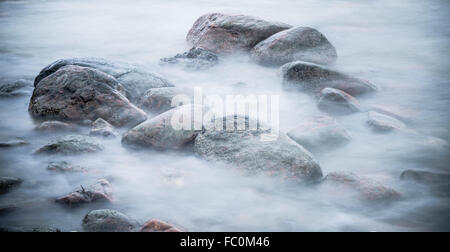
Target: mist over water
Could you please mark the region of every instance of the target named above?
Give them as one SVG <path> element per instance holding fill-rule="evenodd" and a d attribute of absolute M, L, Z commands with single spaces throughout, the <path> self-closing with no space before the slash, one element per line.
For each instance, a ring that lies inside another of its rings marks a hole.
<path fill-rule="evenodd" d="M 179 67 L 160 65 L 158 60 L 190 49 L 184 39 L 197 17 L 210 12 L 251 15 L 296 26 L 310 26 L 322 32 L 337 49 L 338 59 L 334 67 L 359 78 L 369 80 L 381 88 L 379 93 L 359 98 L 363 106 L 388 104 L 400 107 L 410 115 L 409 128 L 430 139 L 431 144 L 420 145 L 407 134 L 395 133 L 385 135 L 375 134 L 366 125 L 367 113 L 361 113 L 335 118 L 352 134 L 353 142 L 338 149 L 315 155 L 325 175 L 335 171 L 350 171 L 380 182 L 402 193 L 405 199 L 386 206 L 367 205 L 351 195 L 340 195 L 329 187 L 293 185 L 263 176 L 249 177 L 227 165 L 207 163 L 189 152 L 134 151 L 122 147 L 120 137 L 102 141 L 106 148 L 98 154 L 75 156 L 33 156 L 35 150 L 64 133 L 44 134 L 33 130 L 35 125 L 27 111 L 31 92 L 24 96 L 0 99 L 0 135 L 22 137 L 31 143 L 25 146 L 0 149 L 0 176 L 15 176 L 25 180 L 21 186 L 0 197 L 0 206 L 21 202 L 30 206 L 0 216 L 0 226 L 51 225 L 66 231 L 81 230 L 81 221 L 89 210 L 104 208 L 117 209 L 143 223 L 152 218 L 162 219 L 191 231 L 439 231 L 450 229 L 450 200 L 448 191 L 435 191 L 418 183 L 399 181 L 403 170 L 412 169 L 443 173 L 450 173 L 448 145 L 440 146 L 441 141 L 450 141 L 449 127 L 450 75 L 450 3 L 446 1 L 387 0 L 373 1 L 311 1 L 266 0 L 242 1 L 164 1 L 72 0 L 64 1 L 48 0 L 49 1 L 0 1 L 0 80 L 33 79 L 43 67 L 60 58 L 85 57 L 98 57 L 137 64 L 163 75 L 179 87 L 201 87 L 205 93 L 224 95 L 233 94 L 280 95 L 280 127 L 283 132 L 291 130 L 305 118 L 323 114 L 316 106 L 315 98 L 305 94 L 284 91 L 277 68 L 269 68 L 255 65 L 244 54 L 221 58 L 218 66 L 202 71 L 187 71 Z M 107 178 L 114 187 L 115 204 L 90 204 L 72 209 L 52 203 L 55 198 L 93 183 L 99 178 Z M 57 174 L 45 170 L 49 161 L 65 161 L 88 168 L 89 173 Z M 80 127 L 80 133 L 88 133 L 89 129 Z"/>

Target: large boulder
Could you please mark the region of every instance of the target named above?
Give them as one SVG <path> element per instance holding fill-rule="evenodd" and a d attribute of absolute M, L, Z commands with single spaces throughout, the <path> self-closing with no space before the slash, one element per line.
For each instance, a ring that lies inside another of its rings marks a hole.
<path fill-rule="evenodd" d="M 252 49 L 251 54 L 252 59 L 263 65 L 278 66 L 294 61 L 302 61 L 320 64 L 330 64 L 336 61 L 337 57 L 337 53 L 334 47 L 323 34 L 315 29 L 308 27 L 297 27 L 279 32 L 264 40 L 259 43 Z"/>
<path fill-rule="evenodd" d="M 161 63 L 164 64 L 178 65 L 183 66 L 187 70 L 204 70 L 212 67 L 218 64 L 219 59 L 217 55 L 207 50 L 202 48 L 198 48 L 194 47 L 187 52 L 180 54 L 178 54 L 172 57 L 166 58 L 161 58 Z"/>
<path fill-rule="evenodd" d="M 112 202 L 112 187 L 110 183 L 105 179 L 99 179 L 96 183 L 86 188 L 81 186 L 81 190 L 76 191 L 63 196 L 56 199 L 57 203 L 65 204 L 71 206 L 80 204 L 85 203 L 90 203 L 98 201 Z"/>
<path fill-rule="evenodd" d="M 382 133 L 390 132 L 396 130 L 407 130 L 407 126 L 402 122 L 399 120 L 389 116 L 373 111 L 369 111 L 368 114 L 368 118 L 367 123 L 374 131 Z"/>
<path fill-rule="evenodd" d="M 123 88 L 119 82 L 112 76 L 91 68 L 70 65 L 61 68 L 39 82 L 34 91 L 29 104 L 29 110 L 32 116 L 39 119 L 50 118 L 80 122 L 87 119 L 92 121 L 98 118 L 103 118 L 115 126 L 136 125 L 146 119 L 146 113 L 135 106 L 125 97 Z"/>
<path fill-rule="evenodd" d="M 361 111 L 361 107 L 359 103 L 355 98 L 348 94 L 340 90 L 332 88 L 324 88 L 320 93 L 318 104 L 318 108 L 328 113 L 337 114 L 348 114 L 357 112 Z"/>
<path fill-rule="evenodd" d="M 49 143 L 38 149 L 35 153 L 38 154 L 64 154 L 68 155 L 73 154 L 94 153 L 103 150 L 103 147 L 95 138 L 87 136 L 81 135 L 69 135 L 57 139 Z"/>
<path fill-rule="evenodd" d="M 283 85 L 287 88 L 294 88 L 307 93 L 317 93 L 325 88 L 329 87 L 341 90 L 351 95 L 355 96 L 373 92 L 379 90 L 376 86 L 367 81 L 361 80 L 340 72 L 316 64 L 299 61 L 284 64 L 281 68 L 281 72 L 283 79 Z"/>
<path fill-rule="evenodd" d="M 178 228 L 172 225 L 157 219 L 154 219 L 150 220 L 143 225 L 140 231 L 141 232 L 182 232 L 181 229 Z"/>
<path fill-rule="evenodd" d="M 90 232 L 133 232 L 139 230 L 139 223 L 133 219 L 126 215 L 122 213 L 115 210 L 107 209 L 103 209 L 99 210 L 94 210 L 88 213 L 84 218 L 82 222 L 82 226 L 85 231 Z"/>
<path fill-rule="evenodd" d="M 336 120 L 330 117 L 326 116 L 317 116 L 311 119 L 302 121 L 297 127 L 287 133 L 288 136 L 299 144 L 303 146 L 311 152 L 316 153 L 323 151 L 332 149 L 337 148 L 348 143 L 352 140 L 351 136 L 345 128 L 336 122 Z"/>
<path fill-rule="evenodd" d="M 183 120 L 188 120 L 189 125 L 192 125 L 195 119 L 192 114 L 193 110 L 202 108 L 190 105 L 184 105 L 168 111 L 144 122 L 128 131 L 122 138 L 122 143 L 134 147 L 140 147 L 157 149 L 161 150 L 174 149 L 179 149 L 192 142 L 197 135 L 198 131 L 190 127 L 187 129 L 179 129 L 173 127 L 173 123 L 187 123 Z"/>
<path fill-rule="evenodd" d="M 7 192 L 11 189 L 19 185 L 23 182 L 23 180 L 18 178 L 12 177 L 0 177 L 0 194 L 6 193 Z"/>
<path fill-rule="evenodd" d="M 93 122 L 91 126 L 90 133 L 91 136 L 111 137 L 116 137 L 117 135 L 117 133 L 115 131 L 113 126 L 103 119 L 101 118 L 99 118 Z"/>
<path fill-rule="evenodd" d="M 249 16 L 243 15 L 229 15 L 218 13 L 209 13 L 211 14 L 206 14 L 197 19 L 188 33 L 186 38 L 189 43 L 195 47 L 200 47 L 216 53 L 232 53 L 242 51 L 248 51 L 261 41 L 278 32 L 291 28 L 291 26 L 286 24 L 274 22 L 270 22 Z"/>
<path fill-rule="evenodd" d="M 194 94 L 193 90 L 185 88 L 175 87 L 165 87 L 163 88 L 153 88 L 147 91 L 141 98 L 138 103 L 138 106 L 144 110 L 153 113 L 162 113 L 169 110 L 173 108 L 172 104 L 173 100 L 176 96 L 180 96 L 183 95 L 190 100 L 191 104 L 193 99 Z"/>
<path fill-rule="evenodd" d="M 35 79 L 34 83 L 35 87 L 43 79 L 59 70 L 61 68 L 68 65 L 73 65 L 92 68 L 112 76 L 118 80 L 122 85 L 124 87 L 127 98 L 133 102 L 143 94 L 147 90 L 151 88 L 173 86 L 167 79 L 156 73 L 147 71 L 139 67 L 125 63 L 119 62 L 113 62 L 102 58 L 90 57 L 85 58 L 75 58 L 61 59 L 54 62 L 44 68 Z"/>
<path fill-rule="evenodd" d="M 279 132 L 279 136 L 271 141 L 264 141 L 263 134 L 268 134 L 271 130 L 261 129 L 257 129 L 253 130 L 246 126 L 246 130 L 239 130 L 238 128 L 222 130 L 206 130 L 195 138 L 194 150 L 199 156 L 208 161 L 228 163 L 244 171 L 248 174 L 264 173 L 270 175 L 296 181 L 305 182 L 312 182 L 322 178 L 322 172 L 320 166 L 315 160 L 312 154 L 289 138 L 283 133 Z M 237 115 L 237 117 L 226 117 L 222 119 L 228 125 L 233 125 L 233 121 L 237 123 L 242 120 L 247 121 L 247 119 Z"/>

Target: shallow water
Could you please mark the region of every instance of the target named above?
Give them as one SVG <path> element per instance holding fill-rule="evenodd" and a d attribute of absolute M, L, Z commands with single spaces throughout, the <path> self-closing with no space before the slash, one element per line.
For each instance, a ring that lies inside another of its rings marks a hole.
<path fill-rule="evenodd" d="M 311 26 L 323 32 L 337 49 L 339 57 L 336 68 L 377 84 L 382 90 L 376 94 L 359 99 L 364 106 L 372 104 L 392 104 L 406 109 L 411 117 L 407 126 L 423 135 L 450 141 L 449 127 L 450 27 L 448 20 L 450 5 L 447 0 L 426 2 L 417 0 L 379 1 L 259 1 L 179 1 L 57 0 L 23 1 L 0 1 L 0 80 L 8 79 L 34 78 L 43 67 L 59 58 L 93 56 L 139 64 L 166 77 L 180 87 L 202 87 L 205 92 L 223 95 L 234 93 L 280 95 L 280 126 L 282 131 L 289 131 L 305 117 L 321 114 L 312 98 L 304 94 L 283 91 L 278 69 L 256 66 L 245 56 L 224 58 L 218 66 L 205 71 L 191 72 L 175 67 L 159 66 L 159 59 L 188 50 L 184 37 L 195 20 L 202 14 L 210 12 L 241 13 L 300 26 Z M 397 203 L 381 207 L 368 206 L 350 196 L 343 200 L 330 188 L 294 186 L 263 177 L 246 177 L 229 167 L 205 162 L 190 154 L 146 151 L 130 151 L 121 146 L 120 139 L 104 140 L 106 148 L 101 154 L 69 157 L 46 157 L 32 155 L 33 151 L 60 134 L 38 134 L 27 111 L 29 96 L 0 99 L 0 135 L 24 137 L 31 145 L 0 150 L 0 176 L 18 176 L 26 181 L 17 189 L 0 196 L 0 206 L 19 201 L 30 202 L 26 208 L 0 216 L 0 226 L 51 225 L 66 230 L 81 230 L 81 220 L 90 209 L 116 208 L 142 223 L 151 218 L 159 218 L 179 225 L 190 231 L 425 231 L 450 229 L 450 203 L 447 191 L 437 193 L 422 185 L 400 181 L 399 176 L 405 168 L 450 173 L 448 147 L 421 146 L 411 141 L 410 136 L 400 134 L 378 135 L 367 128 L 365 113 L 336 118 L 352 133 L 353 141 L 345 147 L 316 156 L 325 175 L 333 171 L 350 171 L 381 182 L 401 192 L 406 198 Z M 98 204 L 69 209 L 55 204 L 51 200 L 102 177 L 108 178 L 114 186 L 115 201 L 114 205 Z M 48 161 L 65 160 L 89 168 L 87 174 L 53 174 L 45 169 Z M 174 170 L 182 174 L 180 178 L 169 179 L 167 173 Z M 236 82 L 245 82 L 246 86 L 236 88 Z M 84 127 L 80 133 L 89 131 Z"/>

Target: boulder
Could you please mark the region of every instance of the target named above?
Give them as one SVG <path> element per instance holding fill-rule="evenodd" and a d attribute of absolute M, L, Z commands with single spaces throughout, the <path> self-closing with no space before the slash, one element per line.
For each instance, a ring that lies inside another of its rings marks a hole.
<path fill-rule="evenodd" d="M 284 133 L 280 132 L 278 137 L 269 141 L 264 141 L 263 134 L 269 133 L 269 130 L 260 128 L 252 130 L 248 127 L 250 120 L 241 116 L 223 118 L 226 124 L 230 125 L 241 120 L 245 120 L 248 124 L 245 130 L 239 130 L 238 128 L 223 130 L 206 130 L 195 138 L 194 151 L 202 158 L 208 161 L 215 162 L 224 162 L 244 171 L 250 175 L 261 173 L 296 181 L 305 182 L 313 182 L 322 178 L 322 172 L 320 166 L 315 160 L 312 154 L 289 138 Z"/>
<path fill-rule="evenodd" d="M 0 84 L 0 98 L 5 97 L 12 97 L 24 95 L 28 95 L 32 90 L 32 82 L 31 82 L 27 80 L 22 79 L 14 81 L 3 83 Z"/>
<path fill-rule="evenodd" d="M 103 147 L 95 138 L 87 136 L 81 135 L 69 135 L 57 139 L 42 147 L 38 149 L 35 153 L 38 154 L 64 154 L 68 155 L 73 154 L 94 153 L 103 150 Z"/>
<path fill-rule="evenodd" d="M 45 121 L 35 128 L 35 130 L 45 132 L 65 131 L 75 131 L 76 129 L 72 124 L 59 121 Z"/>
<path fill-rule="evenodd" d="M 428 171 L 406 170 L 401 173 L 400 179 L 404 181 L 412 181 L 423 184 L 432 185 L 445 184 L 449 185 L 450 183 L 450 174 L 429 172 Z"/>
<path fill-rule="evenodd" d="M 174 57 L 166 58 L 161 59 L 161 63 L 164 64 L 179 65 L 183 66 L 186 70 L 204 70 L 212 67 L 218 64 L 219 59 L 217 55 L 207 50 L 202 48 L 198 48 L 194 47 L 187 52 L 180 54 L 175 55 Z"/>
<path fill-rule="evenodd" d="M 369 202 L 388 202 L 398 200 L 401 198 L 401 194 L 395 190 L 387 187 L 378 182 L 365 178 L 358 176 L 351 172 L 333 172 L 328 174 L 325 178 L 322 183 L 327 185 L 332 186 L 333 190 L 340 193 L 356 193 L 359 199 Z"/>
<path fill-rule="evenodd" d="M 86 188 L 81 186 L 81 190 L 76 191 L 64 196 L 57 198 L 56 201 L 58 203 L 65 204 L 71 206 L 80 204 L 85 203 L 90 203 L 100 201 L 112 202 L 112 188 L 110 183 L 105 179 L 99 179 L 96 183 Z"/>
<path fill-rule="evenodd" d="M 140 232 L 184 232 L 182 231 L 176 227 L 160 220 L 154 219 L 152 219 L 144 224 L 141 229 Z"/>
<path fill-rule="evenodd" d="M 218 13 L 209 13 L 211 14 L 206 14 L 197 19 L 188 33 L 186 38 L 189 43 L 195 47 L 200 47 L 215 53 L 233 53 L 243 51 L 248 51 L 258 43 L 276 33 L 291 28 L 291 26 L 286 24 L 274 22 L 270 22 L 249 16 L 243 15 L 229 15 Z"/>
<path fill-rule="evenodd" d="M 136 125 L 146 119 L 146 113 L 135 106 L 125 97 L 123 88 L 119 82 L 113 77 L 97 70 L 90 68 L 69 65 L 61 68 L 39 82 L 34 91 L 29 104 L 29 111 L 33 117 L 39 119 L 50 118 L 80 122 L 84 120 L 95 120 L 98 118 L 103 118 L 116 126 Z"/>
<path fill-rule="evenodd" d="M 115 210 L 107 209 L 102 209 L 100 210 L 94 210 L 88 213 L 84 218 L 82 222 L 82 226 L 85 231 L 90 232 L 133 232 L 139 230 L 139 223 L 128 216 L 122 213 Z"/>
<path fill-rule="evenodd" d="M 332 88 L 326 88 L 321 91 L 318 103 L 318 108 L 323 111 L 334 114 L 349 114 L 361 111 L 361 107 L 359 103 L 355 98 L 348 94 L 340 90 Z"/>
<path fill-rule="evenodd" d="M 13 147 L 25 145 L 29 144 L 28 142 L 23 139 L 19 137 L 18 137 L 0 136 L 0 147 Z"/>
<path fill-rule="evenodd" d="M 332 149 L 337 148 L 348 143 L 352 140 L 351 136 L 345 128 L 336 122 L 333 118 L 326 116 L 317 116 L 308 120 L 302 121 L 297 127 L 287 133 L 289 137 L 299 144 L 303 146 L 311 152 L 316 153 L 323 151 Z"/>
<path fill-rule="evenodd" d="M 93 122 L 91 126 L 90 133 L 91 136 L 114 137 L 118 136 L 116 135 L 118 134 L 114 131 L 114 127 L 102 118 L 99 118 Z"/>
<path fill-rule="evenodd" d="M 192 104 L 194 93 L 193 95 L 193 90 L 185 88 L 173 87 L 167 87 L 163 88 L 156 88 L 150 89 L 143 95 L 138 103 L 139 107 L 146 111 L 154 113 L 162 113 L 169 110 L 173 108 L 172 105 L 173 98 L 180 95 L 184 95 L 189 98 Z"/>
<path fill-rule="evenodd" d="M 23 180 L 18 178 L 12 177 L 0 177 L 0 194 L 6 193 L 7 192 L 11 189 L 18 186 L 19 185 L 23 182 Z"/>
<path fill-rule="evenodd" d="M 395 130 L 406 130 L 407 128 L 405 124 L 399 120 L 398 120 L 394 118 L 374 111 L 370 111 L 369 113 L 368 111 L 368 119 L 367 123 L 374 131 L 382 133 L 389 132 Z"/>
<path fill-rule="evenodd" d="M 81 166 L 73 165 L 65 161 L 60 161 L 62 162 L 50 162 L 47 167 L 47 169 L 48 171 L 64 173 L 69 172 L 87 172 L 87 170 Z"/>
<path fill-rule="evenodd" d="M 367 81 L 361 80 L 328 68 L 316 64 L 299 61 L 284 64 L 281 68 L 281 72 L 283 79 L 283 85 L 287 88 L 294 88 L 304 92 L 316 94 L 325 88 L 329 87 L 341 90 L 353 96 L 356 96 L 373 92 L 379 90 L 376 86 Z"/>
<path fill-rule="evenodd" d="M 92 57 L 86 58 L 77 58 L 61 59 L 54 62 L 44 68 L 35 79 L 34 84 L 36 86 L 43 79 L 59 70 L 61 68 L 68 65 L 73 65 L 92 68 L 112 76 L 118 80 L 122 85 L 124 87 L 127 98 L 133 102 L 143 94 L 147 90 L 151 88 L 173 86 L 173 84 L 159 74 L 147 71 L 139 67 L 125 63 L 119 62 L 113 62 L 105 59 Z"/>
<path fill-rule="evenodd" d="M 307 27 L 296 27 L 279 32 L 260 42 L 251 50 L 251 58 L 259 64 L 273 66 L 280 66 L 287 63 L 295 61 L 302 61 L 315 63 L 324 65 L 334 63 L 337 58 L 337 53 L 334 47 L 323 34 L 313 28 Z"/>

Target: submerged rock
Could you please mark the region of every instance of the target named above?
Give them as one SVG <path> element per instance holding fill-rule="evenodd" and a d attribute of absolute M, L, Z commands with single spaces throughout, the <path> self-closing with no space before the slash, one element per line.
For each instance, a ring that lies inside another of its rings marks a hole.
<path fill-rule="evenodd" d="M 394 104 L 372 104 L 370 105 L 369 105 L 367 110 L 370 111 L 374 111 L 379 113 L 384 114 L 404 122 L 409 122 L 420 119 L 418 118 L 419 114 L 418 111 L 398 105 Z"/>
<path fill-rule="evenodd" d="M 405 130 L 407 129 L 406 125 L 402 122 L 394 118 L 374 111 L 370 111 L 368 114 L 368 119 L 367 124 L 375 131 L 385 133 L 385 132 L 389 132 L 395 130 Z"/>
<path fill-rule="evenodd" d="M 348 94 L 340 90 L 332 88 L 326 88 L 321 91 L 318 103 L 318 108 L 326 112 L 334 114 L 348 114 L 362 111 L 359 102 L 355 98 Z"/>
<path fill-rule="evenodd" d="M 379 90 L 376 86 L 367 81 L 364 81 L 336 71 L 327 68 L 316 64 L 299 61 L 295 62 L 287 63 L 281 67 L 281 72 L 283 79 L 283 85 L 286 87 L 293 87 L 301 91 L 311 93 L 317 93 L 325 88 L 329 87 L 341 90 L 353 96 L 361 95 Z"/>
<path fill-rule="evenodd" d="M 103 150 L 103 147 L 95 138 L 87 136 L 79 135 L 69 135 L 60 138 L 42 147 L 35 152 L 37 154 L 66 154 L 68 155 L 73 154 L 94 153 Z"/>
<path fill-rule="evenodd" d="M 291 28 L 291 26 L 286 24 L 266 21 L 246 15 L 227 15 L 219 13 L 209 13 L 211 14 L 206 14 L 197 19 L 188 33 L 186 38 L 189 43 L 195 47 L 200 47 L 216 53 L 232 53 L 242 51 L 248 51 L 261 41 L 280 31 Z"/>
<path fill-rule="evenodd" d="M 35 128 L 38 131 L 48 132 L 63 131 L 75 131 L 76 129 L 72 124 L 59 121 L 45 121 Z"/>
<path fill-rule="evenodd" d="M 47 167 L 47 170 L 55 172 L 59 172 L 63 173 L 68 172 L 87 172 L 87 170 L 81 166 L 73 165 L 65 161 L 60 161 L 62 162 L 50 162 Z"/>
<path fill-rule="evenodd" d="M 428 171 L 406 170 L 401 173 L 400 179 L 406 181 L 413 181 L 419 183 L 430 185 L 434 185 L 445 184 L 450 185 L 450 174 L 429 172 Z"/>
<path fill-rule="evenodd" d="M 126 215 L 122 213 L 115 210 L 107 209 L 103 209 L 99 210 L 94 210 L 88 213 L 83 219 L 82 226 L 85 231 L 92 232 L 133 232 L 139 230 L 139 223 Z"/>
<path fill-rule="evenodd" d="M 0 148 L 3 147 L 13 147 L 25 145 L 29 144 L 28 142 L 23 139 L 19 137 L 12 137 L 4 136 L 0 136 Z"/>
<path fill-rule="evenodd" d="M 21 232 L 28 233 L 50 233 L 61 232 L 61 230 L 57 228 L 50 226 L 24 226 L 16 227 L 18 226 L 15 226 L 11 227 L 0 227 L 0 234 L 1 232 L 14 233 L 23 233 Z"/>
<path fill-rule="evenodd" d="M 318 116 L 309 120 L 305 120 L 295 128 L 287 133 L 288 136 L 299 144 L 303 146 L 307 149 L 314 153 L 332 149 L 339 147 L 348 143 L 352 140 L 351 136 L 345 128 L 336 122 L 333 118 L 326 116 Z"/>
<path fill-rule="evenodd" d="M 146 114 L 141 110 L 132 104 L 123 94 L 123 88 L 119 82 L 113 77 L 97 70 L 90 68 L 75 66 L 65 66 L 40 81 L 36 87 L 31 98 L 29 106 L 29 110 L 32 116 L 37 119 L 50 118 L 80 122 L 87 119 L 92 120 L 99 118 L 103 118 L 115 126 L 136 125 L 146 119 Z"/>
<path fill-rule="evenodd" d="M 0 98 L 5 97 L 12 97 L 24 95 L 28 95 L 32 90 L 32 82 L 25 80 L 21 79 L 16 81 L 11 82 L 3 83 L 0 84 Z"/>
<path fill-rule="evenodd" d="M 65 196 L 60 197 L 55 201 L 58 203 L 66 204 L 70 206 L 85 203 L 90 203 L 100 201 L 112 202 L 112 188 L 110 183 L 105 179 L 99 179 L 95 184 L 90 186 L 86 188 L 81 187 L 81 190 L 76 191 L 69 194 Z"/>
<path fill-rule="evenodd" d="M 147 91 L 141 98 L 138 104 L 139 107 L 146 111 L 154 113 L 161 113 L 169 110 L 173 108 L 172 105 L 173 99 L 177 96 L 183 95 L 190 100 L 189 104 L 193 102 L 193 90 L 185 88 L 173 87 L 167 87 L 165 88 L 154 88 Z"/>
<path fill-rule="evenodd" d="M 210 68 L 218 64 L 219 59 L 217 55 L 205 49 L 201 48 L 195 48 L 195 47 L 186 52 L 181 54 L 177 54 L 176 56 L 168 58 L 161 59 L 161 63 L 166 64 L 171 64 L 182 65 L 185 69 L 192 70 L 202 70 Z"/>
<path fill-rule="evenodd" d="M 23 180 L 18 178 L 12 177 L 0 177 L 0 194 L 6 193 L 7 192 L 13 188 L 18 186 L 19 185 L 23 182 Z"/>
<path fill-rule="evenodd" d="M 154 219 L 152 219 L 144 224 L 141 229 L 140 232 L 184 232 L 180 229 L 174 226 L 160 220 Z"/>
<path fill-rule="evenodd" d="M 98 119 L 92 123 L 90 133 L 91 136 L 114 137 L 118 136 L 117 135 L 114 130 L 114 127 L 102 118 L 100 118 Z"/>
<path fill-rule="evenodd" d="M 277 33 L 259 43 L 252 49 L 251 54 L 252 59 L 263 65 L 279 66 L 294 61 L 302 61 L 320 64 L 330 64 L 336 61 L 337 57 L 336 49 L 334 47 L 323 34 L 315 29 L 308 27 L 295 27 Z"/>

